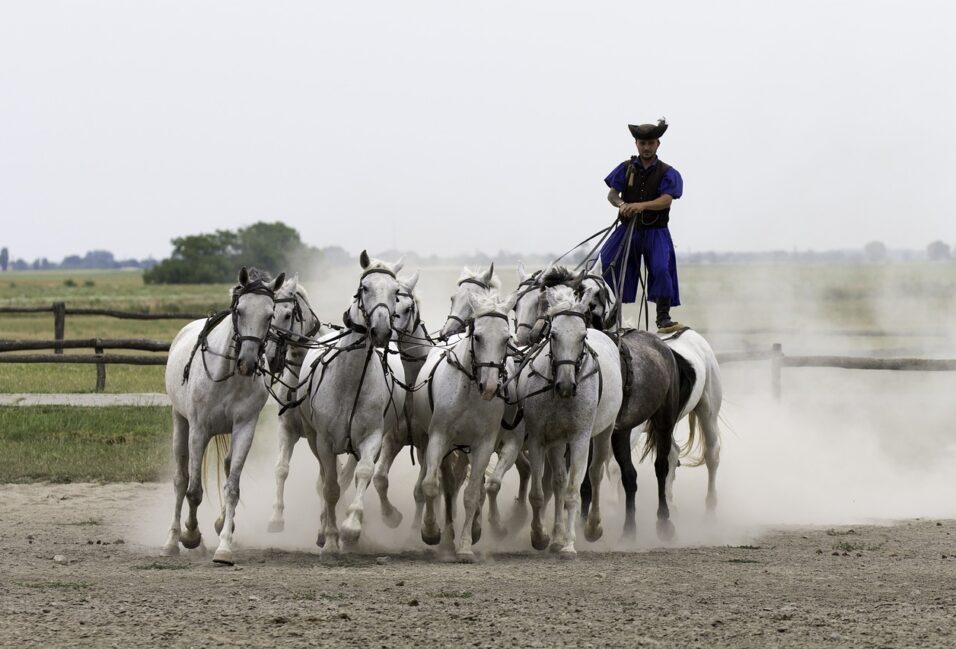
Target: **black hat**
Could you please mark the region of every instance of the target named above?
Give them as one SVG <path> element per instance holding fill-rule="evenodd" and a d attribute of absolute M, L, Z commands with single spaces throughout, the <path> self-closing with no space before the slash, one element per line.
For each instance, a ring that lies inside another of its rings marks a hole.
<path fill-rule="evenodd" d="M 657 140 L 664 134 L 668 126 L 664 118 L 661 118 L 656 125 L 652 124 L 628 125 L 631 135 L 637 140 Z"/>

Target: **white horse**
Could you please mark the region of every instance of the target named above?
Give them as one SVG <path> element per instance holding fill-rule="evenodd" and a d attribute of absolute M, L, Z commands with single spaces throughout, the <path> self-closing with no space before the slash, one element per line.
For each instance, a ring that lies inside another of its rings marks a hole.
<path fill-rule="evenodd" d="M 458 489 L 460 473 L 450 463 L 448 455 L 456 449 L 466 449 L 471 470 L 464 496 L 464 518 L 456 550 L 459 560 L 474 560 L 472 545 L 480 534 L 480 507 L 485 471 L 498 442 L 498 433 L 506 405 L 499 390 L 507 378 L 506 366 L 510 333 L 508 314 L 514 304 L 510 301 L 499 302 L 495 293 L 488 295 L 473 295 L 469 297 L 472 315 L 466 332 L 451 349 L 432 349 L 422 370 L 428 381 L 427 389 L 414 393 L 414 411 L 418 421 L 428 421 L 427 448 L 424 461 L 425 473 L 422 486 L 426 499 L 422 536 L 426 543 L 432 543 L 439 536 L 449 544 L 454 537 L 454 512 L 453 499 Z M 440 474 L 446 495 L 445 530 L 438 532 L 436 511 Z"/>
<path fill-rule="evenodd" d="M 185 326 L 171 343 L 165 376 L 167 393 L 172 403 L 173 425 L 173 455 L 176 463 L 174 517 L 163 551 L 164 556 L 178 555 L 180 541 L 186 549 L 200 547 L 201 539 L 196 515 L 203 496 L 202 473 L 204 451 L 212 437 L 219 434 L 231 434 L 231 449 L 227 465 L 227 479 L 225 487 L 225 509 L 219 544 L 212 560 L 230 565 L 233 561 L 233 540 L 235 508 L 238 501 L 240 475 L 253 438 L 258 417 L 268 398 L 266 386 L 257 372 L 274 312 L 274 293 L 283 285 L 284 273 L 273 280 L 242 268 L 239 274 L 239 284 L 231 290 L 232 305 L 219 319 L 197 320 Z M 189 499 L 189 511 L 184 532 L 180 527 L 183 498 Z"/>
<path fill-rule="evenodd" d="M 391 529 L 399 526 L 403 518 L 401 512 L 392 504 L 388 497 L 389 480 L 388 475 L 394 461 L 402 449 L 409 446 L 418 451 L 420 472 L 414 491 L 416 507 L 412 528 L 419 529 L 425 500 L 421 488 L 421 481 L 424 475 L 423 459 L 427 437 L 424 433 L 428 424 L 415 426 L 411 397 L 406 396 L 402 418 L 394 434 L 386 434 L 378 461 L 376 462 L 372 480 L 380 499 L 383 520 Z M 414 293 L 419 277 L 418 271 L 406 279 L 401 278 L 393 325 L 394 335 L 393 345 L 397 346 L 401 358 L 407 387 L 414 388 L 430 351 L 435 346 L 420 316 L 420 305 Z"/>
<path fill-rule="evenodd" d="M 610 439 L 622 401 L 622 385 L 620 359 L 616 345 L 604 334 L 588 327 L 590 290 L 577 300 L 571 288 L 561 286 L 546 293 L 549 303 L 548 319 L 550 323 L 548 336 L 522 363 L 517 382 L 517 395 L 523 408 L 532 473 L 531 495 L 532 517 L 531 539 L 533 547 L 541 551 L 551 542 L 551 549 L 568 558 L 575 557 L 576 522 L 580 506 L 580 487 L 587 469 L 589 443 L 593 442 L 593 459 L 590 470 L 593 487 L 593 501 L 585 529 L 585 538 L 595 542 L 602 534 L 599 499 L 601 477 L 606 459 L 610 451 Z M 546 452 L 550 461 L 555 511 L 553 530 L 550 538 L 543 530 L 542 517 L 545 501 L 542 483 Z M 566 447 L 570 454 L 570 474 L 565 461 Z"/>
<path fill-rule="evenodd" d="M 271 519 L 268 524 L 268 532 L 280 532 L 284 530 L 284 488 L 289 472 L 289 466 L 295 445 L 305 434 L 305 426 L 298 412 L 297 399 L 299 376 L 312 337 L 322 332 L 323 327 L 311 307 L 307 291 L 299 284 L 297 274 L 291 282 L 287 281 L 280 291 L 276 294 L 274 324 L 278 340 L 283 342 L 278 348 L 285 348 L 284 360 L 279 381 L 274 387 L 278 392 L 281 409 L 278 418 L 278 455 L 275 470 L 275 497 Z M 271 349 L 267 346 L 267 355 Z"/>
<path fill-rule="evenodd" d="M 340 493 L 336 455 L 345 453 L 354 454 L 358 460 L 355 472 L 355 494 L 341 527 L 342 541 L 348 545 L 357 541 L 361 533 L 364 510 L 364 497 L 386 430 L 392 435 L 401 417 L 406 392 L 396 385 L 405 378 L 398 354 L 389 354 L 387 347 L 392 337 L 392 324 L 399 285 L 396 275 L 402 265 L 400 261 L 394 265 L 371 259 L 364 250 L 359 260 L 363 271 L 357 293 L 345 316 L 347 331 L 327 335 L 319 341 L 324 349 L 313 349 L 306 356 L 300 376 L 299 397 L 303 399 L 299 411 L 306 426 L 306 436 L 320 463 L 324 504 L 317 542 L 325 552 L 334 553 L 339 549 L 339 532 L 335 509 Z"/>
<path fill-rule="evenodd" d="M 500 281 L 494 272 L 494 264 L 492 263 L 487 271 L 473 270 L 465 267 L 460 275 L 455 293 L 451 296 L 451 304 L 449 314 L 440 332 L 439 339 L 446 340 L 451 336 L 463 332 L 474 312 L 470 296 L 475 295 L 485 295 L 492 291 L 497 292 L 501 289 Z"/>

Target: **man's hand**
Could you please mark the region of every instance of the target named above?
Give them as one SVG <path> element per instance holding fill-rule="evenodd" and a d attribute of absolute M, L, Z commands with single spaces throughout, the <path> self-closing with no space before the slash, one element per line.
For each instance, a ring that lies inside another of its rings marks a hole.
<path fill-rule="evenodd" d="M 644 209 L 644 203 L 637 202 L 633 203 L 624 203 L 619 210 L 619 217 L 623 220 L 627 220 L 641 213 Z"/>

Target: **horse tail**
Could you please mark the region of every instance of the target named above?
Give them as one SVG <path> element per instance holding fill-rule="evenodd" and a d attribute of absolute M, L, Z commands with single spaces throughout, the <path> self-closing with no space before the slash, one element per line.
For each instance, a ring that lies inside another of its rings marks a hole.
<path fill-rule="evenodd" d="M 701 466 L 704 462 L 704 455 L 707 448 L 707 440 L 705 435 L 700 435 L 699 440 L 697 439 L 698 425 L 697 416 L 693 411 L 688 414 L 689 428 L 690 430 L 687 442 L 680 449 L 680 458 L 690 457 L 686 461 L 680 462 L 684 466 L 694 467 Z M 697 446 L 699 452 L 690 458 L 691 451 Z"/>
<path fill-rule="evenodd" d="M 639 462 L 643 462 L 651 452 L 656 450 L 658 437 L 658 434 L 655 427 L 651 421 L 648 421 L 645 427 L 645 438 L 644 447 L 641 453 Z"/>
<path fill-rule="evenodd" d="M 212 462 L 216 476 L 217 488 L 220 510 L 224 509 L 223 479 L 226 474 L 225 461 L 229 454 L 231 445 L 231 435 L 220 434 L 214 436 L 215 445 L 207 445 L 203 455 L 201 474 L 201 478 L 204 492 L 208 490 L 207 483 L 207 477 L 210 470 L 210 462 Z M 210 453 L 212 453 L 216 456 L 210 460 Z"/>

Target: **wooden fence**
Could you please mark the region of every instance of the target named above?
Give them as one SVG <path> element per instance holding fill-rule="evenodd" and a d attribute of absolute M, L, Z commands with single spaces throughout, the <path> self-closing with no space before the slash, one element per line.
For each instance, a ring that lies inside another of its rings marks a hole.
<path fill-rule="evenodd" d="M 771 386 L 774 397 L 780 400 L 782 392 L 782 372 L 784 367 L 808 367 L 865 370 L 911 371 L 956 371 L 956 359 L 886 358 L 823 355 L 807 356 L 788 356 L 784 354 L 781 343 L 774 343 L 770 349 L 741 352 L 716 353 L 719 364 L 738 362 L 770 360 Z"/>
<path fill-rule="evenodd" d="M 148 313 L 86 308 L 67 308 L 63 302 L 57 302 L 48 307 L 0 307 L 0 313 L 20 314 L 52 312 L 54 316 L 54 341 L 0 340 L 0 363 L 84 363 L 97 365 L 96 391 L 105 390 L 106 364 L 155 365 L 166 365 L 167 355 L 134 355 L 105 353 L 107 349 L 118 349 L 155 352 L 168 352 L 170 343 L 143 339 L 100 339 L 64 340 L 66 315 L 104 316 L 127 319 L 151 320 L 158 319 L 198 319 L 208 317 L 207 313 Z M 717 353 L 717 359 L 720 364 L 740 362 L 769 361 L 771 372 L 771 386 L 774 397 L 780 399 L 782 392 L 782 372 L 784 367 L 806 367 L 901 371 L 956 371 L 956 359 L 884 358 L 823 355 L 815 356 L 786 356 L 780 343 L 774 343 L 769 349 Z M 842 335 L 861 336 L 890 336 L 907 335 L 881 331 L 844 331 Z M 92 349 L 94 353 L 89 355 L 62 355 L 63 349 Z M 54 354 L 3 354 L 3 352 L 19 352 L 52 349 Z M 838 335 L 837 331 L 825 331 L 823 335 Z M 747 333 L 774 333 L 767 331 L 750 331 Z"/>

